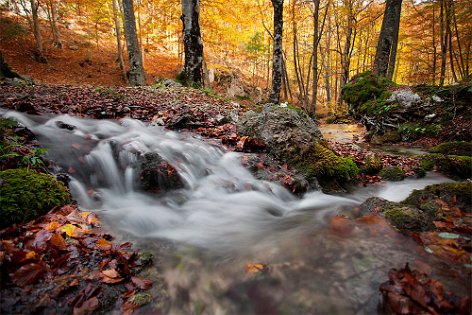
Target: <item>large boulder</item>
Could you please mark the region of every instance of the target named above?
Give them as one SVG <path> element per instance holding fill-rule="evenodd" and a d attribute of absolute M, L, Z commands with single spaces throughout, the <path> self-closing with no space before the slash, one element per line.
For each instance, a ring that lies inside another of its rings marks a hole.
<path fill-rule="evenodd" d="M 355 180 L 359 170 L 352 159 L 338 156 L 322 144 L 323 140 L 322 135 L 312 119 L 305 113 L 300 110 L 290 108 L 286 106 L 266 105 L 260 113 L 251 111 L 246 113 L 238 123 L 238 132 L 242 135 L 257 139 L 264 142 L 268 151 L 277 159 L 286 163 L 293 167 L 306 178 L 311 187 L 317 187 L 318 183 L 326 190 L 337 190 L 346 188 L 349 183 Z"/>
<path fill-rule="evenodd" d="M 268 104 L 264 106 L 261 112 L 250 111 L 245 114 L 238 123 L 238 130 L 239 134 L 262 140 L 267 146 L 271 154 L 286 162 L 290 161 L 294 156 L 306 154 L 314 144 L 319 143 L 322 139 L 322 134 L 316 126 L 314 121 L 303 111 L 277 105 Z"/>

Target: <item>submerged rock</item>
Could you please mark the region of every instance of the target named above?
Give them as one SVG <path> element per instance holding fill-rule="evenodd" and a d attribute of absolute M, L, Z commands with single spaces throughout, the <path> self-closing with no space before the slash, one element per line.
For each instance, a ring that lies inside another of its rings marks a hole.
<path fill-rule="evenodd" d="M 140 189 L 147 191 L 163 192 L 171 190 L 183 188 L 184 185 L 175 168 L 167 162 L 156 152 L 148 152 L 139 158 L 138 176 L 139 180 Z"/>

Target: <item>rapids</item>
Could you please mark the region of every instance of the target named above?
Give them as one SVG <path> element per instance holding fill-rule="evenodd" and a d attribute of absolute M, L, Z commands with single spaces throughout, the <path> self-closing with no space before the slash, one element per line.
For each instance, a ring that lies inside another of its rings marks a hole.
<path fill-rule="evenodd" d="M 166 254 L 162 254 L 161 266 L 171 300 L 170 313 L 192 313 L 202 304 L 209 314 L 224 314 L 264 312 L 313 313 L 373 313 L 378 301 L 378 283 L 385 281 L 389 268 L 399 268 L 407 262 L 421 266 L 438 264 L 423 249 L 388 226 L 376 222 L 367 224 L 353 223 L 348 234 L 334 233 L 330 225 L 330 219 L 341 211 L 349 212 L 370 196 L 379 196 L 392 201 L 401 201 L 414 189 L 420 189 L 427 185 L 449 181 L 444 177 L 430 172 L 424 179 L 413 179 L 358 189 L 349 195 L 335 196 L 314 191 L 297 198 L 278 184 L 255 179 L 240 163 L 241 154 L 226 151 L 224 147 L 189 133 L 178 133 L 130 119 L 120 121 L 90 120 L 67 116 L 37 117 L 10 111 L 0 114 L 18 121 L 34 132 L 43 147 L 48 148 L 47 157 L 58 163 L 56 172 L 68 172 L 71 178 L 70 189 L 81 208 L 98 212 L 103 221 L 113 233 L 132 238 L 137 244 L 160 254 L 159 240 L 170 242 L 174 249 Z M 157 152 L 176 169 L 184 184 L 182 188 L 159 194 L 142 193 L 136 189 L 138 154 Z M 259 261 L 267 263 L 271 268 L 271 278 L 255 280 L 244 274 L 244 264 Z M 181 298 L 181 288 L 188 290 L 186 299 Z M 437 276 L 448 282 L 447 276 L 439 272 Z"/>

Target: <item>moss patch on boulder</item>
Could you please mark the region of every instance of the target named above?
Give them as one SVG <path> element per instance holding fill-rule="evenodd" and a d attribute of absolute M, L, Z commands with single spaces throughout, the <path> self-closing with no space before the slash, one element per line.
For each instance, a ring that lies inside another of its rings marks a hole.
<path fill-rule="evenodd" d="M 472 156 L 472 142 L 460 141 L 455 141 L 453 142 L 448 142 L 442 143 L 430 149 L 431 154 L 432 153 L 440 153 L 446 155 L 468 156 Z"/>
<path fill-rule="evenodd" d="M 405 178 L 405 174 L 403 170 L 399 167 L 387 167 L 383 169 L 382 169 L 379 174 L 382 178 L 382 179 L 392 181 L 400 181 L 404 179 Z"/>
<path fill-rule="evenodd" d="M 70 203 L 70 195 L 66 187 L 60 182 L 56 181 L 52 175 L 39 173 L 33 170 L 23 169 L 11 169 L 0 172 L 0 227 L 3 228 L 13 224 L 34 219 L 39 215 L 44 214 L 56 206 L 61 206 Z"/>
<path fill-rule="evenodd" d="M 414 206 L 426 212 L 431 216 L 435 217 L 437 210 L 441 207 L 434 200 L 438 199 L 438 198 L 449 203 L 457 204 L 456 205 L 465 211 L 472 212 L 471 206 L 472 204 L 472 182 L 467 181 L 463 182 L 455 182 L 432 185 L 428 186 L 421 190 L 414 190 L 407 199 L 402 202 L 406 205 Z"/>
<path fill-rule="evenodd" d="M 340 187 L 345 188 L 350 183 L 356 180 L 359 170 L 358 168 L 352 159 L 338 156 L 332 151 L 320 144 L 315 144 L 307 154 L 299 158 L 294 159 L 292 162 L 298 170 L 308 178 L 316 177 L 321 185 L 326 188 L 333 188 Z"/>
<path fill-rule="evenodd" d="M 385 217 L 396 227 L 401 230 L 407 230 L 422 231 L 427 230 L 431 228 L 431 221 L 428 217 L 423 211 L 409 207 L 405 206 L 395 206 L 387 209 L 383 212 Z"/>
<path fill-rule="evenodd" d="M 445 155 L 437 153 L 430 154 L 425 154 L 420 157 L 420 165 L 424 170 L 429 171 L 435 168 L 439 171 L 452 178 L 459 179 L 466 179 L 472 177 L 472 157 L 468 156 Z"/>

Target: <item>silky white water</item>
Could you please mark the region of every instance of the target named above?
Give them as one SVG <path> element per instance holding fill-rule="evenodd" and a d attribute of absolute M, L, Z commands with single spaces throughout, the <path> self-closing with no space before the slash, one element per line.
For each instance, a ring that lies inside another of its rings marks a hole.
<path fill-rule="evenodd" d="M 288 308 L 302 305 L 309 312 L 336 313 L 373 311 L 377 300 L 377 286 L 390 267 L 400 267 L 414 255 L 419 248 L 410 241 L 389 228 L 387 234 L 394 238 L 387 239 L 382 235 L 372 235 L 361 226 L 356 226 L 353 234 L 346 238 L 330 234 L 328 225 L 330 218 L 342 210 L 353 208 L 371 196 L 378 196 L 393 201 L 401 201 L 414 189 L 420 189 L 427 185 L 449 181 L 438 174 L 429 174 L 426 178 L 408 180 L 359 189 L 349 196 L 331 196 L 318 191 L 310 192 L 300 198 L 294 196 L 279 184 L 255 179 L 240 163 L 241 154 L 225 151 L 224 147 L 212 144 L 190 133 L 177 133 L 129 119 L 120 121 L 90 120 L 68 116 L 40 117 L 28 116 L 15 112 L 4 112 L 3 116 L 15 119 L 37 134 L 42 147 L 48 148 L 48 157 L 58 163 L 57 172 L 70 172 L 70 190 L 82 208 L 97 211 L 104 222 L 116 233 L 122 232 L 148 244 L 154 239 L 165 239 L 177 244 L 185 244 L 201 251 L 198 255 L 185 256 L 183 265 L 176 269 L 174 262 L 165 264 L 164 273 L 172 300 L 172 313 L 186 313 L 194 311 L 192 304 L 202 300 L 212 313 L 252 312 L 239 305 L 237 298 L 214 296 L 231 290 L 245 263 L 252 261 L 264 261 L 287 269 L 274 267 L 274 276 L 281 281 L 283 297 L 268 295 Z M 148 152 L 155 152 L 175 167 L 185 187 L 158 194 L 151 194 L 138 191 L 138 156 Z M 192 293 L 189 303 L 179 302 L 179 293 L 173 289 L 187 285 Z M 295 292 L 307 297 L 305 301 L 298 301 Z M 207 288 L 208 283 L 213 283 L 218 294 Z M 312 305 L 313 301 L 324 301 L 325 305 Z M 232 260 L 230 266 L 222 262 Z"/>

